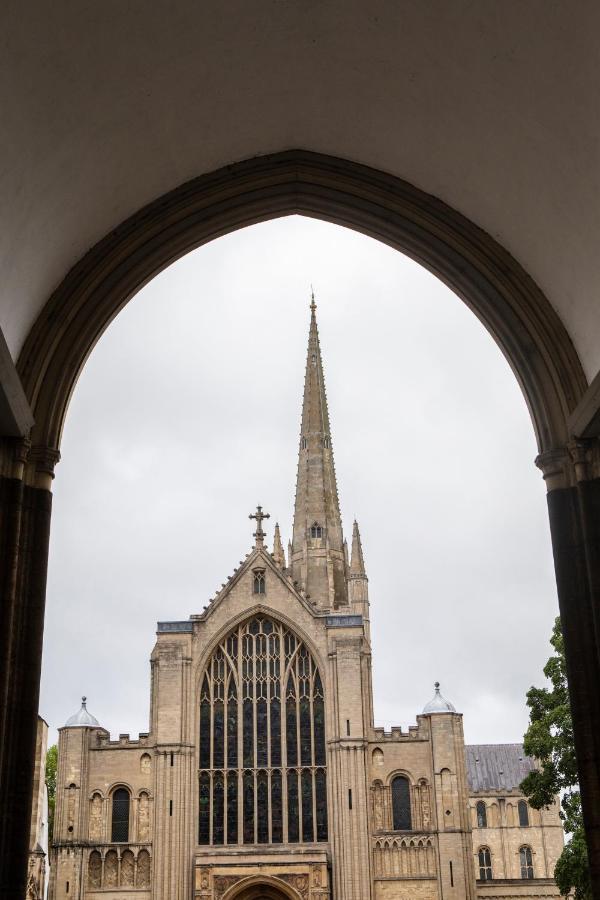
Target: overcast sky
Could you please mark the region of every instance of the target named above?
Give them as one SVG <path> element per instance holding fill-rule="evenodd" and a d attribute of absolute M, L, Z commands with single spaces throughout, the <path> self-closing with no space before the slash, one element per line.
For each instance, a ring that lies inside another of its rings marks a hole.
<path fill-rule="evenodd" d="M 346 229 L 296 216 L 239 230 L 192 253 L 152 280 L 114 321 L 90 357 L 70 404 L 55 483 L 40 712 L 53 730 L 78 709 L 82 693 L 88 696 L 88 708 L 113 735 L 149 730 L 149 662 L 157 620 L 182 619 L 199 612 L 251 548 L 253 525 L 247 517 L 259 501 L 271 515 L 267 540 L 277 519 L 286 545 L 291 529 L 309 312 L 310 283 L 315 287 L 339 492 L 346 536 L 356 515 L 361 531 L 370 589 L 376 725 L 409 725 L 431 697 L 435 679 L 463 716 L 467 742 L 519 741 L 528 722 L 524 695 L 532 683 L 540 683 L 557 606 L 543 479 L 533 463 L 537 447 L 521 390 L 499 350 L 470 310 L 433 276 L 394 250 Z"/>

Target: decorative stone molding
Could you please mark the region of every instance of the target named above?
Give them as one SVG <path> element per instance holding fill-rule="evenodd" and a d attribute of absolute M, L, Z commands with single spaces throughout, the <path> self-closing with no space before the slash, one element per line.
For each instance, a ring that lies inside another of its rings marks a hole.
<path fill-rule="evenodd" d="M 396 177 L 356 163 L 303 150 L 291 150 L 241 162 L 201 176 L 160 197 L 114 228 L 72 268 L 45 306 L 26 339 L 17 368 L 35 420 L 31 438 L 37 445 L 59 447 L 64 419 L 71 393 L 89 353 L 110 322 L 142 285 L 176 259 L 204 243 L 239 228 L 277 216 L 300 213 L 349 227 L 381 241 L 412 257 L 447 284 L 475 312 L 507 357 L 524 393 L 533 421 L 540 453 L 567 441 L 567 421 L 588 388 L 581 364 L 560 318 L 532 279 L 493 238 L 443 202 Z"/>
<path fill-rule="evenodd" d="M 536 466 L 541 470 L 548 491 L 564 488 L 572 487 L 579 483 L 600 477 L 600 441 L 597 437 L 589 440 L 571 439 L 565 446 L 548 450 L 538 455 L 535 461 Z"/>

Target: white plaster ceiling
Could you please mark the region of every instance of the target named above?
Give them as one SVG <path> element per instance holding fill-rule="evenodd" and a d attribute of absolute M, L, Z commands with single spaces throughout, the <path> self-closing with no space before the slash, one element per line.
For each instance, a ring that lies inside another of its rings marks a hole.
<path fill-rule="evenodd" d="M 595 0 L 476 0 L 251 0 L 127 0 L 5 3 L 0 64 L 2 135 L 0 150 L 0 323 L 14 358 L 50 292 L 89 247 L 136 209 L 188 179 L 237 160 L 290 148 L 303 148 L 355 160 L 398 175 L 449 203 L 501 241 L 534 277 L 562 317 L 590 379 L 600 367 L 600 252 L 599 52 L 600 6 Z"/>

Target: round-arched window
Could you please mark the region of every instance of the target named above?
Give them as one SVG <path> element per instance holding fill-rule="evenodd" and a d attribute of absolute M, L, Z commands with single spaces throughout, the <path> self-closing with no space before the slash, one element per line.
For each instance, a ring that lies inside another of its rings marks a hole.
<path fill-rule="evenodd" d="M 127 842 L 129 839 L 129 823 L 130 801 L 129 791 L 124 788 L 119 788 L 114 791 L 112 798 L 112 809 L 111 838 L 112 842 Z"/>
<path fill-rule="evenodd" d="M 266 616 L 256 616 L 233 630 L 214 651 L 201 680 L 200 696 L 199 765 L 199 807 L 198 844 L 266 844 L 327 841 L 327 807 L 324 694 L 321 676 L 312 655 L 299 637 L 279 622 Z"/>
<path fill-rule="evenodd" d="M 411 830 L 412 824 L 410 794 L 410 787 L 408 779 L 404 776 L 398 776 L 393 779 L 391 786 L 392 800 L 392 817 L 394 830 Z"/>

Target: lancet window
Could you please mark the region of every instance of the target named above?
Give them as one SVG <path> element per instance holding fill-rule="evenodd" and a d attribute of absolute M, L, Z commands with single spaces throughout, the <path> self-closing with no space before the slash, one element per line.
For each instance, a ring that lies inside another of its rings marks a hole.
<path fill-rule="evenodd" d="M 525 827 L 529 826 L 529 820 L 528 807 L 526 801 L 521 800 L 518 804 L 518 808 L 519 824 L 521 827 Z"/>
<path fill-rule="evenodd" d="M 200 844 L 267 844 L 327 841 L 327 808 L 324 694 L 320 673 L 307 647 L 295 634 L 273 619 L 259 615 L 234 629 L 214 652 L 202 678 L 200 692 L 199 775 L 199 809 L 198 840 Z"/>
<path fill-rule="evenodd" d="M 522 846 L 519 852 L 520 859 L 521 879 L 533 879 L 534 875 L 533 870 L 532 852 L 530 846 Z"/>
<path fill-rule="evenodd" d="M 476 806 L 477 820 L 477 828 L 487 828 L 487 817 L 486 806 L 483 801 L 479 801 Z"/>
<path fill-rule="evenodd" d="M 481 847 L 478 852 L 479 872 L 479 879 L 486 881 L 492 880 L 493 876 L 492 871 L 491 858 L 491 854 L 488 847 Z"/>

